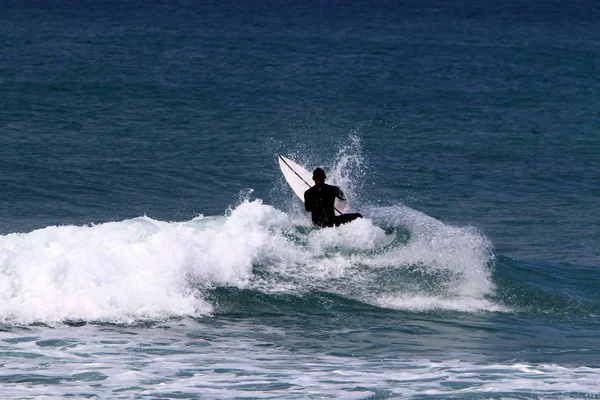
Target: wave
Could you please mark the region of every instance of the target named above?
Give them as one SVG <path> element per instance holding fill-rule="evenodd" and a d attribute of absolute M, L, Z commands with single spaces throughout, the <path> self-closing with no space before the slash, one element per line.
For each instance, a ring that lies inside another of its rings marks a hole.
<path fill-rule="evenodd" d="M 490 276 L 493 257 L 488 239 L 474 229 L 448 226 L 424 214 L 403 206 L 367 209 L 368 217 L 337 228 L 314 229 L 306 215 L 283 212 L 258 200 L 245 200 L 222 216 L 201 216 L 185 222 L 164 222 L 145 217 L 88 226 L 53 226 L 27 233 L 14 233 L 0 237 L 0 321 L 15 323 L 57 323 L 68 320 L 130 322 L 138 320 L 203 315 L 219 312 L 219 302 L 214 297 L 215 290 L 226 288 L 245 290 L 270 296 L 289 296 L 300 298 L 318 293 L 376 307 L 416 311 L 436 309 L 466 311 L 496 311 L 504 308 L 491 300 L 495 289 Z"/>
<path fill-rule="evenodd" d="M 541 261 L 528 261 L 499 257 L 493 276 L 494 281 L 497 286 L 495 299 L 516 312 L 526 314 L 571 317 L 596 318 L 600 313 L 600 307 L 597 288 L 600 283 L 598 279 L 597 268 L 563 263 L 559 264 Z"/>

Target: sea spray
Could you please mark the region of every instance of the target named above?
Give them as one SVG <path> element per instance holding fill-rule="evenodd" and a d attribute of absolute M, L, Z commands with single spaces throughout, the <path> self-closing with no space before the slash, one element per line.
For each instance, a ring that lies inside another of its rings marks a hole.
<path fill-rule="evenodd" d="M 323 158 L 322 154 L 317 152 L 312 153 L 305 150 L 287 150 L 285 155 L 311 172 L 319 166 L 326 171 L 326 183 L 339 186 L 344 193 L 349 202 L 349 208 L 360 213 L 361 191 L 365 184 L 365 179 L 368 169 L 368 163 L 363 155 L 364 151 L 360 137 L 353 133 L 349 135 L 347 139 L 338 146 L 335 154 L 328 154 Z M 305 213 L 301 200 L 297 199 L 290 188 L 283 178 L 274 182 L 274 186 L 271 190 L 271 196 L 277 204 L 285 206 L 286 211 L 298 214 Z"/>
<path fill-rule="evenodd" d="M 330 176 L 332 183 L 340 186 L 344 191 L 347 197 L 352 200 L 353 204 L 358 205 L 360 198 L 360 191 L 364 186 L 364 180 L 367 174 L 368 168 L 368 164 L 363 154 L 362 141 L 357 135 L 353 134 L 348 137 L 347 142 L 340 146 L 334 160 L 334 164 L 330 166 Z"/>

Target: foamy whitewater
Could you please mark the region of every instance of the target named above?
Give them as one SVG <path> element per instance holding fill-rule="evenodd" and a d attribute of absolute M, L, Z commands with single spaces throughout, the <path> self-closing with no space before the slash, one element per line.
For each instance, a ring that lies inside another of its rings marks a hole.
<path fill-rule="evenodd" d="M 31 232 L 5 235 L 0 238 L 1 273 L 0 278 L 0 319 L 5 322 L 27 324 L 36 322 L 57 323 L 64 321 L 129 322 L 185 316 L 202 316 L 212 313 L 213 305 L 205 296 L 206 290 L 223 287 L 254 290 L 264 293 L 283 293 L 299 295 L 316 290 L 387 308 L 419 310 L 441 309 L 470 311 L 503 309 L 486 299 L 494 293 L 489 271 L 493 258 L 488 240 L 474 229 L 451 227 L 405 206 L 369 210 L 367 214 L 372 216 L 338 228 L 314 229 L 306 215 L 289 215 L 259 200 L 245 200 L 225 216 L 198 217 L 186 222 L 162 222 L 147 217 L 87 226 L 53 226 Z M 372 221 L 383 220 L 388 227 L 385 231 Z"/>
<path fill-rule="evenodd" d="M 78 327 L 76 336 L 71 327 L 59 326 L 45 339 L 40 339 L 40 328 L 6 334 L 4 342 L 12 347 L 10 367 L 12 374 L 3 376 L 3 398 L 24 398 L 28 399 L 62 397 L 91 398 L 228 398 L 245 397 L 301 399 L 310 397 L 356 399 L 385 398 L 490 398 L 490 392 L 505 398 L 558 398 L 562 399 L 595 398 L 600 395 L 597 385 L 600 374 L 597 368 L 580 367 L 570 368 L 555 364 L 495 363 L 484 364 L 456 359 L 444 360 L 415 357 L 407 360 L 391 355 L 373 357 L 369 360 L 357 356 L 334 354 L 327 355 L 312 350 L 299 355 L 293 347 L 274 346 L 273 341 L 286 336 L 285 331 L 238 321 L 225 320 L 218 324 L 188 322 L 162 325 L 150 330 L 131 327 Z M 33 371 L 28 367 L 36 357 L 43 360 L 41 367 Z M 288 331 L 286 340 L 293 342 L 302 339 Z M 232 337 L 223 335 L 224 330 L 238 334 Z"/>

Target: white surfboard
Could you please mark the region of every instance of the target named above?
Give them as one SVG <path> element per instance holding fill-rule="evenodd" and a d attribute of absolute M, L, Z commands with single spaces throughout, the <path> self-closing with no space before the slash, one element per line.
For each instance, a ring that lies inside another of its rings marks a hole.
<path fill-rule="evenodd" d="M 312 173 L 307 170 L 303 167 L 286 157 L 279 155 L 278 157 L 280 168 L 287 182 L 298 197 L 304 202 L 304 192 L 315 184 L 312 178 Z M 335 204 L 335 211 L 336 215 L 340 215 L 348 210 L 349 206 L 347 201 L 343 201 L 339 199 L 336 199 Z"/>

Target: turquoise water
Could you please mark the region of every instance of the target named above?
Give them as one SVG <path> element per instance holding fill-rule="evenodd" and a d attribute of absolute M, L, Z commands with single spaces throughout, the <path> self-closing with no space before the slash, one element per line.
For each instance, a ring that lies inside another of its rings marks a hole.
<path fill-rule="evenodd" d="M 0 398 L 156 398 L 599 398 L 600 171 L 599 9 L 593 2 L 511 1 L 498 5 L 493 2 L 431 1 L 333 3 L 109 2 L 2 3 L 0 14 L 0 318 Z M 320 165 L 349 196 L 352 208 L 367 217 L 339 228 L 316 230 L 278 170 L 277 154 L 285 155 L 310 169 Z"/>

